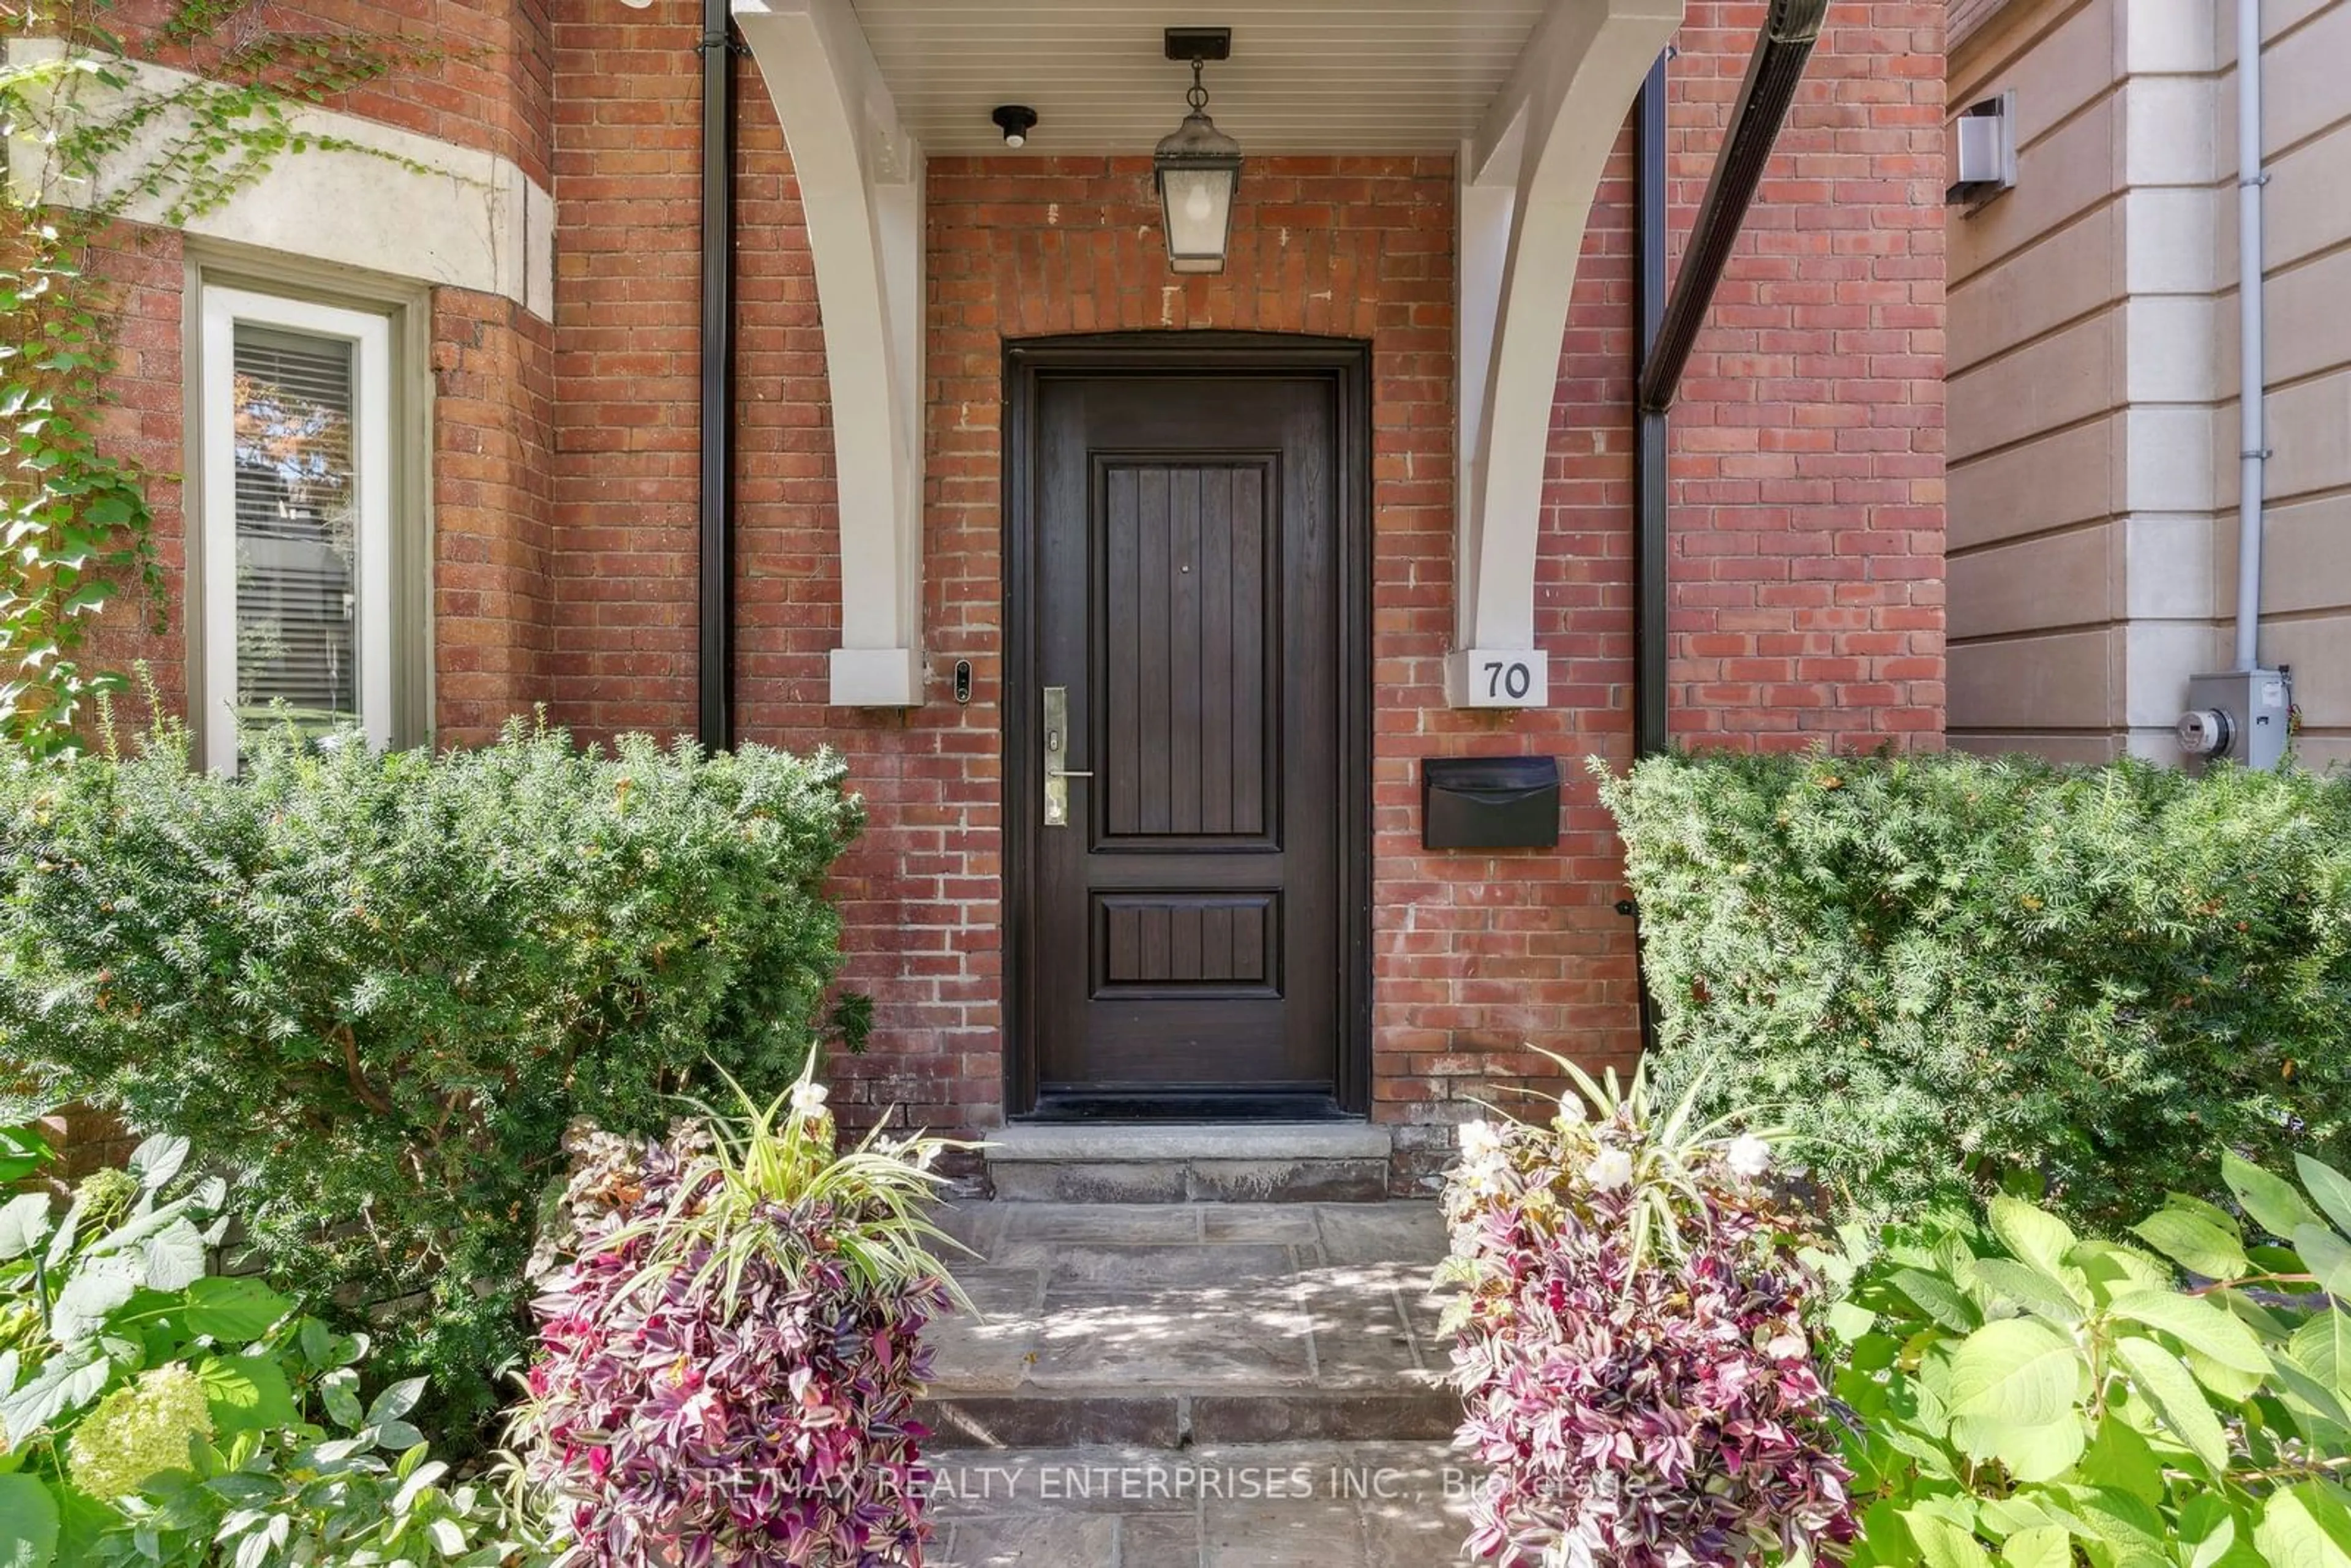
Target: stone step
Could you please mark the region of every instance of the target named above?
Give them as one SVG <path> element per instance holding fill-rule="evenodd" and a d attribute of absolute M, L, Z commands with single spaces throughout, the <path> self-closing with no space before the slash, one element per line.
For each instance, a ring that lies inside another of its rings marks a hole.
<path fill-rule="evenodd" d="M 933 1384 L 923 1415 L 942 1450 L 1064 1448 L 1113 1443 L 1171 1451 L 1200 1444 L 1445 1439 L 1459 1423 L 1459 1401 L 1442 1382 L 1448 1356 L 1435 1330 L 1443 1303 L 1429 1280 L 1446 1243 L 1434 1203 L 1096 1204 L 981 1202 L 952 1207 L 945 1225 L 973 1254 L 953 1267 L 977 1310 L 933 1325 Z"/>
<path fill-rule="evenodd" d="M 1318 1202 L 1380 1202 L 1387 1198 L 1393 1133 L 1386 1125 L 1350 1122 L 1160 1124 L 1019 1123 L 989 1133 L 985 1156 L 995 1195 L 1003 1201 L 1082 1203 Z"/>
<path fill-rule="evenodd" d="M 1197 1447 L 1177 1455 L 1135 1446 L 1092 1446 L 934 1456 L 929 1512 L 935 1534 L 927 1561 L 947 1568 L 1450 1568 L 1465 1564 L 1470 1495 L 1484 1477 L 1444 1441 L 1387 1441 Z"/>

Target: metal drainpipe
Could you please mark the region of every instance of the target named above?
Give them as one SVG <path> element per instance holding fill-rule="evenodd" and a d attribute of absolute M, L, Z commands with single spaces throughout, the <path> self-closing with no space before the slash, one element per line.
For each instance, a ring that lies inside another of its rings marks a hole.
<path fill-rule="evenodd" d="M 1669 439 L 1669 412 L 1636 406 L 1635 478 L 1636 488 L 1635 727 L 1637 756 L 1652 756 L 1667 748 L 1667 471 Z M 1668 47 L 1653 65 L 1637 99 L 1635 213 L 1638 246 L 1636 302 L 1639 318 L 1635 371 L 1636 385 L 1652 357 L 1667 299 L 1667 123 Z"/>
<path fill-rule="evenodd" d="M 2262 27 L 2259 0 L 2237 0 L 2240 322 L 2241 366 L 2241 446 L 2239 568 L 2233 670 L 2243 672 L 2258 669 L 2264 519 L 2265 463 L 2265 294 L 2262 190 L 2269 177 L 2263 167 Z"/>
<path fill-rule="evenodd" d="M 1692 348 L 1819 33 L 1828 0 L 1773 0 L 1733 110 L 1731 121 L 1684 252 L 1680 272 L 1640 373 L 1638 407 L 1662 412 L 1670 408 Z"/>
<path fill-rule="evenodd" d="M 732 423 L 734 414 L 733 216 L 734 174 L 734 57 L 743 47 L 733 41 L 729 0 L 705 0 L 701 37 L 695 46 L 702 66 L 700 337 L 699 341 L 698 600 L 697 737 L 705 751 L 726 750 L 733 740 Z"/>

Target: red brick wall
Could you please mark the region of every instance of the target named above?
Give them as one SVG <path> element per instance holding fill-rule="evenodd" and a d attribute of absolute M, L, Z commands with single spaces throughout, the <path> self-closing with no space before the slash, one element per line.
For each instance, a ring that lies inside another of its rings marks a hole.
<path fill-rule="evenodd" d="M 553 584 L 559 605 L 550 694 L 560 717 L 591 734 L 693 732 L 695 710 L 700 103 L 699 5 L 694 0 L 659 0 L 650 8 L 570 6 L 555 21 L 554 193 L 557 204 L 557 298 Z M 747 64 L 746 110 L 763 92 Z M 762 394 L 747 377 L 747 404 Z"/>
<path fill-rule="evenodd" d="M 999 496 L 1001 338 L 1058 332 L 1217 327 L 1356 335 L 1374 345 L 1376 1116 L 1401 1124 L 1407 1177 L 1429 1170 L 1461 1096 L 1494 1076 L 1541 1073 L 1524 1041 L 1621 1062 L 1634 1051 L 1636 983 L 1611 825 L 1578 770 L 1557 854 L 1427 855 L 1417 848 L 1416 758 L 1478 750 L 1630 757 L 1633 249 L 1630 135 L 1612 160 L 1586 242 L 1560 372 L 1537 582 L 1539 637 L 1552 654 L 1554 707 L 1490 716 L 1444 708 L 1438 674 L 1452 626 L 1453 179 L 1447 161 L 1252 159 L 1224 277 L 1176 280 L 1161 267 L 1145 161 L 1084 156 L 934 160 L 929 168 L 930 375 L 924 641 L 937 668 L 970 657 L 978 696 L 898 715 L 825 706 L 826 661 L 840 619 L 831 448 L 815 286 L 787 154 L 754 66 L 739 99 L 738 717 L 745 738 L 843 750 L 873 821 L 835 883 L 848 919 L 849 979 L 878 1000 L 872 1053 L 837 1065 L 841 1103 L 946 1127 L 987 1126 L 1000 1115 Z M 1939 16 L 1933 6 L 1879 0 L 1824 40 L 1675 416 L 1673 680 L 1677 735 L 1759 744 L 1933 742 L 1941 705 Z M 695 77 L 674 47 L 692 21 L 687 0 L 663 0 L 640 18 L 558 24 L 558 195 L 561 205 L 559 711 L 589 731 L 692 725 Z M 1677 235 L 1701 192 L 1762 7 L 1697 5 L 1676 68 L 1673 165 Z"/>
<path fill-rule="evenodd" d="M 1400 1126 L 1407 1180 L 1433 1170 L 1465 1092 L 1542 1068 L 1522 1041 L 1620 1062 L 1633 1051 L 1636 984 L 1611 826 L 1575 764 L 1630 755 L 1633 249 L 1629 136 L 1610 162 L 1585 245 L 1558 380 L 1536 589 L 1555 706 L 1516 716 L 1446 709 L 1438 673 L 1452 626 L 1453 212 L 1447 161 L 1251 159 L 1226 276 L 1178 280 L 1161 268 L 1145 162 L 1090 156 L 934 161 L 929 172 L 930 362 L 925 643 L 938 663 L 973 659 L 978 699 L 896 714 L 830 709 L 824 682 L 839 617 L 831 446 L 816 290 L 788 158 L 756 66 L 744 65 L 739 98 L 738 691 L 745 738 L 845 752 L 873 822 L 835 883 L 848 919 L 849 979 L 878 1000 L 872 1051 L 836 1065 L 845 1107 L 957 1129 L 989 1125 L 1001 1114 L 998 743 L 1000 340 L 1005 334 L 1221 327 L 1367 338 L 1374 356 L 1375 1115 Z M 1941 704 L 1939 6 L 1871 0 L 1837 14 L 1696 355 L 1675 422 L 1672 685 L 1677 737 L 1743 744 L 1937 744 Z M 472 738 L 536 694 L 587 735 L 693 727 L 698 88 L 694 0 L 660 0 L 649 10 L 566 14 L 543 55 L 516 48 L 504 77 L 510 102 L 552 102 L 551 177 L 559 209 L 556 329 L 496 301 L 441 295 L 435 308 L 442 722 L 451 738 Z M 1552 752 L 1571 763 L 1570 805 L 1558 853 L 1432 856 L 1417 848 L 1416 758 L 1479 750 Z M 1677 235 L 1698 198 L 1762 8 L 1698 0 L 1682 36 L 1672 111 Z M 120 263 L 133 302 L 122 419 L 168 468 L 177 443 L 177 251 L 168 238 Z M 384 89 L 386 117 L 467 114 L 413 84 Z"/>
<path fill-rule="evenodd" d="M 216 75 L 225 54 L 255 42 L 264 34 L 322 34 L 373 39 L 386 50 L 421 52 L 421 57 L 353 90 L 325 100 L 328 106 L 446 141 L 508 157 L 544 188 L 550 179 L 547 137 L 553 74 L 548 7 L 543 0 L 272 0 L 238 10 L 191 47 L 171 41 L 164 28 L 181 8 L 180 0 L 121 0 L 105 16 L 107 27 L 162 64 Z"/>
<path fill-rule="evenodd" d="M 1674 419 L 1673 731 L 1678 739 L 1802 747 L 1824 736 L 1846 744 L 1940 745 L 1943 718 L 1943 417 L 1942 5 L 1934 0 L 1875 0 L 1834 6 L 1691 362 Z M 1678 239 L 1701 195 L 1765 7 L 1692 0 L 1674 65 L 1669 163 Z"/>
<path fill-rule="evenodd" d="M 435 728 L 443 743 L 474 744 L 548 696 L 553 626 L 549 554 L 553 397 L 552 327 L 505 298 L 441 287 L 432 291 L 430 366 L 435 397 L 433 462 Z M 543 9 L 536 4 L 494 5 L 483 0 L 434 0 L 412 7 L 315 0 L 270 7 L 261 19 L 272 30 L 348 32 L 436 47 L 449 57 L 400 69 L 329 106 L 511 158 L 541 184 L 549 179 L 549 102 L 553 68 Z M 180 474 L 189 466 L 184 440 L 183 250 L 175 231 L 119 224 L 92 256 L 118 312 L 110 441 L 147 467 L 157 549 L 169 583 L 162 632 L 152 632 L 135 593 L 120 598 L 90 645 L 91 663 L 113 668 L 145 660 L 168 704 L 182 706 L 186 692 L 185 522 Z M 162 27 L 177 7 L 158 0 L 132 0 L 109 17 L 123 37 L 167 65 L 204 70 L 254 33 L 253 13 L 239 15 L 193 52 L 163 40 Z"/>

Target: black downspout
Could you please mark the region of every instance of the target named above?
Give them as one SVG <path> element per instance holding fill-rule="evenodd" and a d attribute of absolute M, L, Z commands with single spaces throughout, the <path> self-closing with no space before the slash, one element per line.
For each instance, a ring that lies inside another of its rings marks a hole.
<path fill-rule="evenodd" d="M 1636 399 L 1635 472 L 1637 518 L 1635 561 L 1636 573 L 1635 721 L 1637 757 L 1662 752 L 1667 746 L 1667 631 L 1668 411 L 1640 404 Z M 1660 55 L 1641 89 L 1636 106 L 1637 352 L 1635 381 L 1637 391 L 1652 361 L 1667 300 L 1667 113 L 1669 49 Z"/>
<path fill-rule="evenodd" d="M 1828 0 L 1772 0 L 1711 177 L 1683 255 L 1680 271 L 1643 366 L 1638 387 L 1638 406 L 1645 411 L 1669 409 L 1696 339 L 1819 34 Z"/>
<path fill-rule="evenodd" d="M 732 434 L 734 409 L 733 217 L 734 175 L 734 57 L 742 47 L 732 41 L 729 0 L 704 0 L 702 35 L 695 47 L 702 64 L 702 156 L 699 386 L 697 736 L 707 751 L 727 750 L 733 739 Z"/>

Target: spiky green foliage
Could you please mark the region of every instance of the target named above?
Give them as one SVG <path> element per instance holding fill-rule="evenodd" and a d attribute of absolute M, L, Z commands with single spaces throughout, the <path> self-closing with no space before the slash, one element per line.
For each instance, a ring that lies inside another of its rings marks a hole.
<path fill-rule="evenodd" d="M 402 1304 L 383 1346 L 394 1368 L 430 1373 L 454 1422 L 496 1405 L 493 1372 L 523 1344 L 521 1271 L 538 1194 L 556 1167 L 565 1124 L 583 1113 L 618 1131 L 651 1131 L 715 1061 L 756 1090 L 789 1083 L 801 1065 L 836 963 L 838 924 L 820 883 L 860 821 L 838 762 L 749 747 L 726 757 L 629 737 L 611 755 L 576 748 L 560 731 L 516 726 L 485 749 L 375 755 L 356 741 L 314 749 L 288 733 L 252 737 L 245 775 L 231 779 L 190 769 L 184 732 L 169 725 L 127 756 L 0 760 L 0 1057 L 28 1069 L 38 1097 L 79 1097 L 119 1109 L 139 1128 L 183 1133 L 237 1170 L 250 1236 L 275 1274 L 321 1311 Z"/>
<path fill-rule="evenodd" d="M 1660 1063 L 1669 1076 L 1701 1060 L 1719 1065 L 1711 1092 L 1728 1103 L 1779 1103 L 1817 1173 L 1863 1208 L 1886 1215 L 2003 1184 L 2045 1189 L 2062 1211 L 2121 1223 L 2206 1169 L 2215 1143 L 2275 1165 L 2298 1147 L 2340 1159 L 2351 1115 L 2351 779 L 2218 768 L 2199 778 L 2132 762 L 2089 769 L 1958 756 L 1873 758 L 1711 755 L 1656 758 L 1603 788 L 1622 831 L 1643 928 L 1646 970 L 1660 1003 Z"/>

